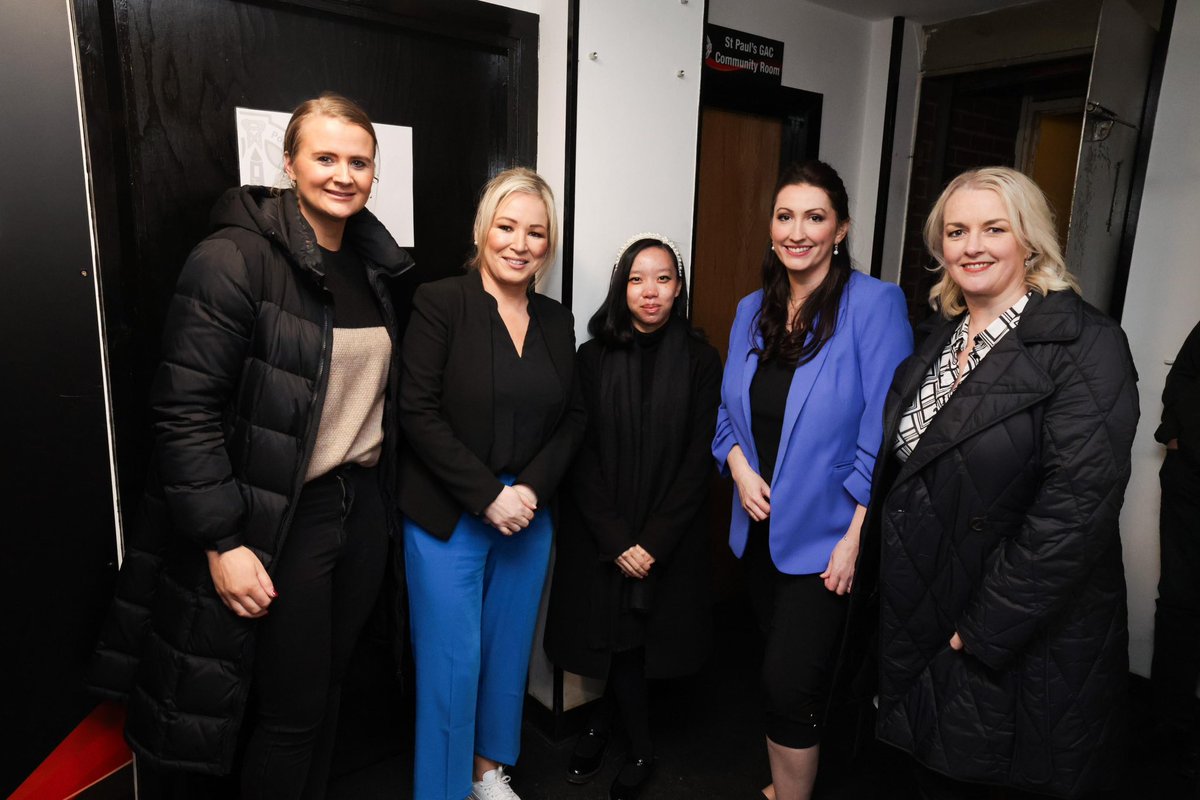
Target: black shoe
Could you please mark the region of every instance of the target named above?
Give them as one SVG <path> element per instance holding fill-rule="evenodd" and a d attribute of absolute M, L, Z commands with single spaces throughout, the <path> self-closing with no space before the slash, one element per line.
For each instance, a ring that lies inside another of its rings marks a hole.
<path fill-rule="evenodd" d="M 589 728 L 580 735 L 577 740 L 567 768 L 567 781 L 573 784 L 585 784 L 593 778 L 603 765 L 609 737 L 608 732 L 593 728 Z"/>
<path fill-rule="evenodd" d="M 636 800 L 645 784 L 649 781 L 654 772 L 655 758 L 638 758 L 640 759 L 626 761 L 613 783 L 610 790 L 610 800 Z"/>

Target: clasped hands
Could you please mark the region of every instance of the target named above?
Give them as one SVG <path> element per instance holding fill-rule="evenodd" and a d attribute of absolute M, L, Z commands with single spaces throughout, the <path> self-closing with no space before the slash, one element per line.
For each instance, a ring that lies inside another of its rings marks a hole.
<path fill-rule="evenodd" d="M 509 536 L 527 527 L 532 521 L 538 506 L 537 496 L 532 488 L 522 483 L 511 486 L 504 486 L 496 498 L 482 513 L 485 521 L 504 535 Z"/>
<path fill-rule="evenodd" d="M 643 579 L 647 577 L 651 567 L 655 562 L 654 557 L 640 545 L 636 544 L 626 550 L 613 561 L 625 576 L 636 579 Z"/>

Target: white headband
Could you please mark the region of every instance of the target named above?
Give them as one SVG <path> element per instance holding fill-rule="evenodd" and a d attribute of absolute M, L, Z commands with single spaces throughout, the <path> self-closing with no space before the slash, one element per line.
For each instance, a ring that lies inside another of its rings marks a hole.
<path fill-rule="evenodd" d="M 654 240 L 668 247 L 674 254 L 677 266 L 677 276 L 683 278 L 683 260 L 677 245 L 669 238 L 660 234 L 652 232 L 641 232 L 631 237 L 623 243 L 617 252 L 613 267 L 614 275 L 622 257 L 629 248 L 636 243 L 643 240 Z"/>

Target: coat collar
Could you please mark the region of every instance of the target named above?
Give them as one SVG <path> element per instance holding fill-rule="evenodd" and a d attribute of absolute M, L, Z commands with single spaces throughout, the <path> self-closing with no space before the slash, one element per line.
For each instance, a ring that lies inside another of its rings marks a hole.
<path fill-rule="evenodd" d="M 228 190 L 216 204 L 210 216 L 214 227 L 240 227 L 258 233 L 279 247 L 294 264 L 322 281 L 324 274 L 315 234 L 300 211 L 296 193 L 290 189 L 279 190 L 260 186 L 245 186 Z M 347 221 L 345 240 L 361 258 L 379 272 L 389 277 L 398 276 L 414 265 L 411 256 L 398 245 L 382 223 L 365 207 Z"/>
<path fill-rule="evenodd" d="M 1061 291 L 1044 297 L 1037 293 L 1031 298 L 1015 331 L 1001 340 L 963 383 L 933 420 L 897 477 L 897 484 L 914 474 L 937 457 L 988 427 L 1041 401 L 1054 391 L 1054 381 L 1027 348 L 1031 344 L 1068 341 L 1078 337 L 1082 327 L 1083 303 L 1073 291 Z M 887 411 L 885 447 L 891 447 L 899 417 L 907 408 L 958 321 L 954 319 L 941 323 L 922 344 L 901 379 L 894 405 Z"/>

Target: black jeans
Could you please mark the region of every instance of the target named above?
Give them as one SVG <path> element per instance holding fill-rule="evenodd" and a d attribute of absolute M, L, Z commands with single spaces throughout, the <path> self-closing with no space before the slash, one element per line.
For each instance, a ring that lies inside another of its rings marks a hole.
<path fill-rule="evenodd" d="M 322 798 L 325 794 L 337 725 L 341 681 L 359 635 L 375 603 L 387 565 L 388 535 L 376 469 L 343 467 L 308 483 L 299 497 L 291 528 L 272 576 L 278 596 L 258 624 L 253 691 L 257 701 L 247 722 L 253 725 L 241 773 L 242 798 Z"/>
<path fill-rule="evenodd" d="M 1154 646 L 1151 678 L 1155 713 L 1158 720 L 1173 726 L 1187 728 L 1194 724 L 1197 680 L 1200 675 L 1200 470 L 1179 451 L 1168 451 L 1159 475 L 1162 492 L 1160 518 L 1161 569 L 1155 618 Z"/>

